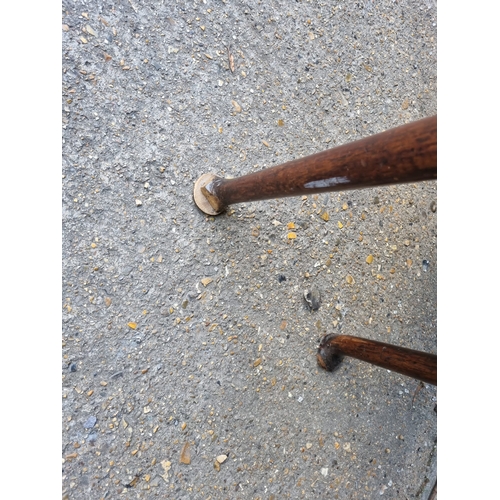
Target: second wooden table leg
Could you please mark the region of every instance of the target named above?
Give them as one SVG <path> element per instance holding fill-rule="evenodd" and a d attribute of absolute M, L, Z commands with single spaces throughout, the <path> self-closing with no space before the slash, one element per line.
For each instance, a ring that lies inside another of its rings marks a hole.
<path fill-rule="evenodd" d="M 353 336 L 329 334 L 323 338 L 318 349 L 317 358 L 319 365 L 328 371 L 332 371 L 337 368 L 341 361 L 343 356 L 349 356 L 425 382 L 437 386 L 437 356 L 429 353 L 414 350 Z"/>

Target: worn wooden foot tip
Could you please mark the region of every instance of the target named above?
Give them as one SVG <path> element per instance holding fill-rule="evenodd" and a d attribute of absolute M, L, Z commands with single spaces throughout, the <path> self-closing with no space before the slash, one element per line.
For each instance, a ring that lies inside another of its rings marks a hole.
<path fill-rule="evenodd" d="M 204 174 L 195 182 L 193 196 L 196 205 L 202 212 L 208 215 L 217 215 L 223 212 L 225 208 L 217 197 L 213 194 L 212 190 L 213 182 L 221 178 L 213 174 Z"/>
<path fill-rule="evenodd" d="M 334 334 L 328 334 L 322 339 L 317 352 L 317 361 L 319 365 L 324 369 L 331 372 L 335 370 L 340 364 L 342 362 L 343 356 L 334 345 L 331 344 L 331 341 L 337 336 Z"/>

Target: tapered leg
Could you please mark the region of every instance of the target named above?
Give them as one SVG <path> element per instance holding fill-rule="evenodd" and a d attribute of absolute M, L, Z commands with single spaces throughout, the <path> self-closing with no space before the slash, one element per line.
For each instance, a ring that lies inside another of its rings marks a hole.
<path fill-rule="evenodd" d="M 319 153 L 234 179 L 224 179 L 210 173 L 204 174 L 196 181 L 194 188 L 194 201 L 205 214 L 215 215 L 224 211 L 228 205 L 244 202 L 333 191 L 341 191 L 394 184 L 407 183 L 437 179 L 437 116 L 433 116 Z"/>
<path fill-rule="evenodd" d="M 437 356 L 429 353 L 413 350 L 380 342 L 352 336 L 329 334 L 323 338 L 318 349 L 317 358 L 319 365 L 329 371 L 333 371 L 340 363 L 343 356 L 349 356 L 425 382 L 437 386 Z"/>

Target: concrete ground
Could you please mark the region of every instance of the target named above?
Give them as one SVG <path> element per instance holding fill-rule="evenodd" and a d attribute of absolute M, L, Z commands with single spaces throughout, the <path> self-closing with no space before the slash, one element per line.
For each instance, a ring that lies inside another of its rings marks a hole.
<path fill-rule="evenodd" d="M 205 217 L 191 200 L 194 181 L 204 172 L 233 177 L 301 157 L 436 114 L 436 7 L 433 1 L 330 2 L 282 1 L 62 1 L 63 130 L 62 497 L 69 500 L 111 498 L 240 499 L 323 498 L 348 499 L 427 499 L 436 478 L 437 388 L 350 358 L 333 374 L 318 368 L 315 355 L 320 338 L 327 332 L 340 332 L 436 353 L 437 314 L 436 183 L 432 182 L 239 204 L 217 217 Z M 319 310 L 311 311 L 302 294 L 314 287 L 321 297 Z M 288 238 L 290 222 L 297 238 Z"/>

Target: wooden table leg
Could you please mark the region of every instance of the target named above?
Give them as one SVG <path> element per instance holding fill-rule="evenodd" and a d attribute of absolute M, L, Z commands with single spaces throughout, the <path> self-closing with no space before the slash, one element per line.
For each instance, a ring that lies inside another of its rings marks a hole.
<path fill-rule="evenodd" d="M 329 334 L 322 339 L 317 354 L 317 361 L 320 366 L 329 371 L 335 370 L 341 362 L 343 356 L 349 356 L 425 382 L 437 386 L 437 359 L 436 355 L 353 336 Z"/>
<path fill-rule="evenodd" d="M 196 205 L 206 214 L 215 215 L 222 213 L 229 205 L 237 203 L 334 191 L 341 191 L 394 184 L 409 183 L 437 179 L 437 116 L 433 116 L 328 150 L 234 179 L 225 179 L 209 173 L 203 175 L 196 181 L 193 194 Z"/>

